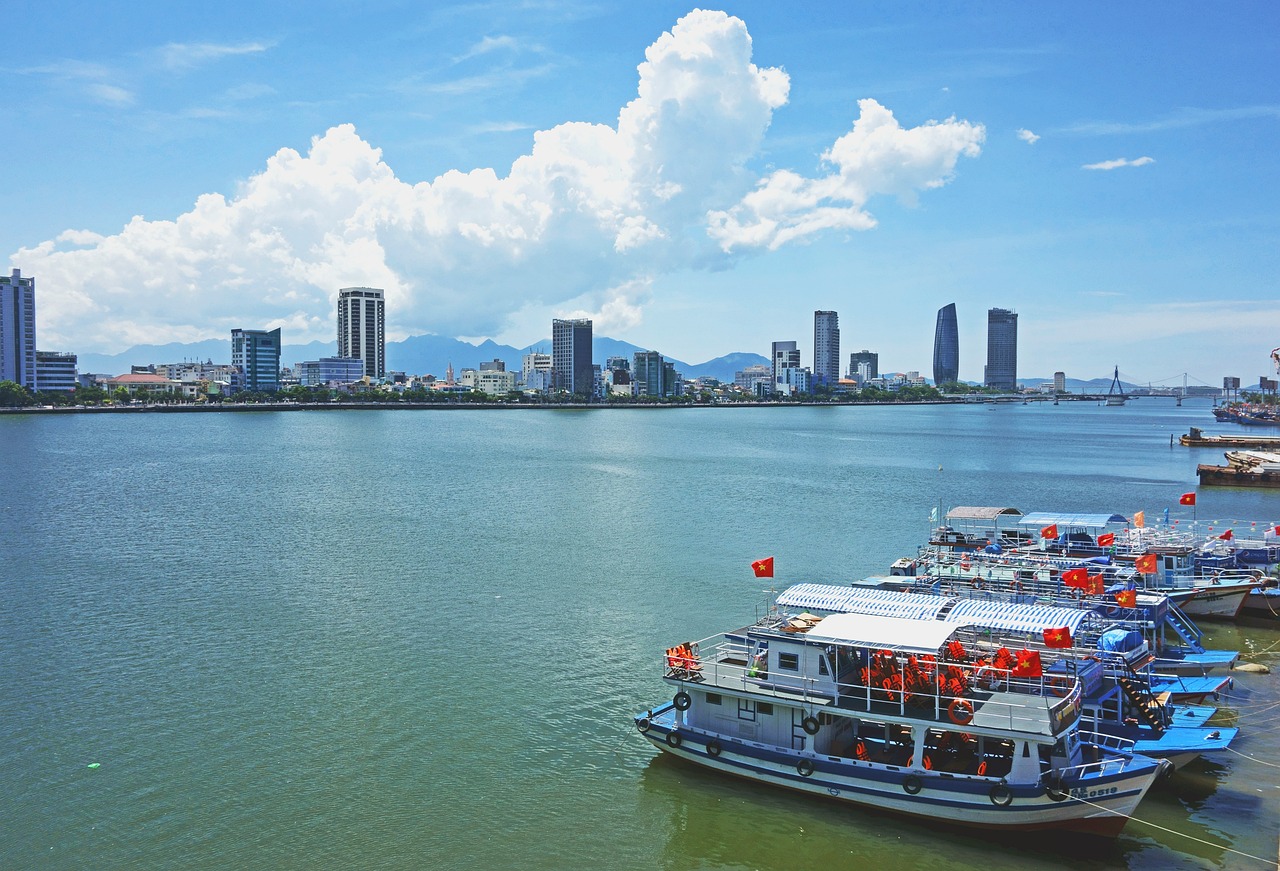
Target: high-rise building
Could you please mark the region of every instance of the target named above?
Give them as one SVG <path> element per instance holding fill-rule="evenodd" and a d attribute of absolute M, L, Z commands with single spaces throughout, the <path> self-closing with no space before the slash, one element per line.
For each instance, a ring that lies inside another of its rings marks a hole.
<path fill-rule="evenodd" d="M 636 396 L 647 396 L 668 397 L 681 395 L 682 389 L 682 379 L 673 364 L 656 351 L 641 351 L 634 354 L 631 374 L 632 393 Z"/>
<path fill-rule="evenodd" d="M 848 378 L 863 382 L 874 379 L 879 378 L 878 365 L 878 353 L 865 350 L 850 353 L 848 374 Z"/>
<path fill-rule="evenodd" d="M 384 290 L 364 287 L 340 288 L 338 300 L 337 323 L 338 356 L 358 358 L 364 362 L 364 375 L 376 379 L 383 379 L 386 375 L 385 344 L 385 305 Z"/>
<path fill-rule="evenodd" d="M 815 385 L 834 386 L 839 379 L 840 337 L 837 311 L 814 311 L 814 352 L 813 381 Z"/>
<path fill-rule="evenodd" d="M 933 379 L 936 387 L 958 381 L 959 371 L 958 330 L 955 304 L 951 303 L 938 310 L 935 332 L 933 363 Z"/>
<path fill-rule="evenodd" d="M 55 352 L 36 350 L 37 389 L 41 391 L 73 391 L 77 385 L 77 354 L 71 353 Z"/>
<path fill-rule="evenodd" d="M 11 276 L 0 276 L 0 381 L 13 381 L 33 391 L 38 389 L 36 353 L 35 283 L 34 277 L 23 278 L 19 269 L 13 268 Z"/>
<path fill-rule="evenodd" d="M 1017 387 L 1017 313 L 1007 309 L 993 308 L 988 311 L 987 362 L 984 371 L 984 385 L 991 388 L 1014 391 Z"/>
<path fill-rule="evenodd" d="M 239 368 L 244 378 L 243 387 L 248 390 L 275 391 L 279 389 L 279 379 L 281 344 L 280 340 L 281 330 L 277 328 L 271 331 L 232 329 L 232 365 Z"/>
<path fill-rule="evenodd" d="M 553 319 L 552 364 L 554 388 L 572 394 L 580 394 L 589 398 L 594 394 L 594 374 L 592 360 L 592 321 L 588 319 Z"/>
<path fill-rule="evenodd" d="M 1055 393 L 1066 393 L 1066 379 L 1065 372 L 1061 371 L 1056 371 L 1054 374 L 1053 387 Z"/>
<path fill-rule="evenodd" d="M 800 367 L 800 354 L 795 341 L 786 341 L 782 342 L 773 342 L 771 346 L 772 376 L 773 390 L 777 392 L 782 371 L 786 369 L 796 369 Z"/>

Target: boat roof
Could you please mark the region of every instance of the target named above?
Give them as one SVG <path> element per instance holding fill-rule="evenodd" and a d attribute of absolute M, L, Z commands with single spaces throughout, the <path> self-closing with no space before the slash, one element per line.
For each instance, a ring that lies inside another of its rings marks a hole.
<path fill-rule="evenodd" d="M 929 620 L 917 620 L 853 613 L 838 613 L 824 618 L 807 633 L 807 640 L 813 642 L 831 642 L 898 651 L 910 654 L 936 654 L 958 628 L 955 624 Z"/>
<path fill-rule="evenodd" d="M 932 621 L 952 600 L 946 597 L 871 588 L 802 583 L 791 586 L 777 596 L 777 604 L 788 608 L 813 609 L 837 612 L 856 612 L 880 616 Z"/>
<path fill-rule="evenodd" d="M 1021 605 L 975 599 L 959 600 L 941 619 L 946 622 L 974 625 L 997 630 L 1025 633 L 1041 633 L 1045 630 L 1066 627 L 1074 637 L 1081 624 L 1094 615 L 1092 610 L 1076 609 L 1034 605 Z"/>
<path fill-rule="evenodd" d="M 1019 509 L 1012 507 L 957 506 L 949 510 L 946 515 L 946 519 L 977 520 L 993 520 L 1006 515 L 1019 516 L 1023 514 Z"/>
<path fill-rule="evenodd" d="M 1067 526 L 1101 528 L 1113 523 L 1128 523 L 1127 518 L 1119 514 L 1066 513 L 1042 512 L 1034 512 L 1025 515 L 1017 523 L 1021 526 L 1044 526 L 1056 524 Z"/>

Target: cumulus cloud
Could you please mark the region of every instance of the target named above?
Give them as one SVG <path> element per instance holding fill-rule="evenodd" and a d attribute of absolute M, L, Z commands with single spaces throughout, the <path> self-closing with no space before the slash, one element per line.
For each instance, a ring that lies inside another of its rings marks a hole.
<path fill-rule="evenodd" d="M 1083 165 L 1082 169 L 1091 170 L 1110 171 L 1118 168 L 1129 167 L 1138 167 L 1147 165 L 1155 162 L 1154 159 L 1148 156 L 1143 156 L 1132 160 L 1121 158 L 1091 164 Z"/>
<path fill-rule="evenodd" d="M 532 148 L 501 177 L 494 170 L 450 171 L 430 181 L 403 181 L 351 124 L 339 125 L 314 138 L 307 153 L 283 147 L 232 195 L 208 193 L 175 220 L 133 219 L 116 235 L 69 232 L 13 255 L 12 262 L 41 281 L 41 343 L 68 348 L 117 348 L 145 340 L 223 335 L 232 327 L 286 327 L 292 341 L 331 338 L 336 290 L 349 284 L 382 287 L 387 291 L 391 334 L 495 335 L 535 313 L 586 314 L 617 330 L 639 323 L 655 276 L 674 270 L 721 267 L 756 249 L 772 249 L 825 229 L 868 229 L 876 223 L 864 207 L 874 195 L 894 195 L 906 201 L 951 179 L 959 157 L 978 155 L 984 128 L 953 118 L 906 129 L 875 100 L 861 100 L 859 119 L 821 157 L 827 173 L 812 179 L 783 169 L 762 178 L 748 167 L 791 86 L 786 72 L 752 64 L 752 42 L 743 21 L 720 12 L 694 10 L 648 48 L 638 70 L 637 96 L 620 110 L 616 125 L 571 122 L 534 133 Z"/>
<path fill-rule="evenodd" d="M 1029 144 L 1035 144 L 1041 137 L 1028 129 L 1020 128 L 1015 132 L 1019 139 Z"/>
<path fill-rule="evenodd" d="M 812 180 L 785 169 L 769 175 L 733 209 L 711 213 L 709 232 L 726 251 L 743 246 L 761 246 L 772 249 L 823 229 L 868 230 L 876 225 L 875 219 L 863 208 L 872 195 L 891 194 L 913 204 L 918 191 L 942 186 L 951 178 L 960 156 L 977 157 L 986 132 L 983 127 L 953 118 L 904 129 L 888 109 L 871 99 L 859 100 L 860 116 L 850 132 L 839 138 L 821 159 L 833 172 Z"/>

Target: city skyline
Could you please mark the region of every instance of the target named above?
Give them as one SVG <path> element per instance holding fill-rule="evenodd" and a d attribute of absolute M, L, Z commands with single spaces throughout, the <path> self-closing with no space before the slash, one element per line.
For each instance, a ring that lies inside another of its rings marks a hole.
<path fill-rule="evenodd" d="M 735 3 L 730 15 L 669 4 L 518 7 L 322 10 L 305 30 L 287 8 L 229 7 L 220 24 L 145 2 L 114 13 L 28 6 L 10 22 L 25 64 L 3 71 L 11 109 L 23 117 L 21 136 L 7 152 L 9 197 L 24 204 L 0 217 L 11 265 L 41 279 L 40 345 L 103 354 L 145 342 L 223 337 L 242 322 L 280 328 L 301 340 L 325 338 L 339 286 L 380 286 L 401 315 L 389 339 L 429 333 L 522 346 L 542 338 L 550 318 L 590 317 L 600 332 L 686 360 L 764 349 L 778 334 L 797 337 L 808 360 L 809 311 L 845 311 L 844 347 L 877 347 L 887 370 L 929 369 L 931 332 L 916 316 L 956 301 L 961 346 L 978 350 L 985 341 L 979 312 L 1000 305 L 1023 313 L 1020 369 L 1094 374 L 1095 360 L 1111 360 L 1140 381 L 1220 384 L 1224 374 L 1256 379 L 1280 337 L 1274 209 L 1278 169 L 1265 158 L 1279 118 L 1272 41 L 1280 14 L 1271 4 L 1242 4 L 1220 11 L 1211 30 L 1163 5 L 931 10 L 864 7 L 832 8 L 823 22 L 770 4 Z M 981 354 L 962 354 L 960 379 L 981 381 Z M 1131 47 L 1140 36 L 1144 62 L 1135 69 Z"/>

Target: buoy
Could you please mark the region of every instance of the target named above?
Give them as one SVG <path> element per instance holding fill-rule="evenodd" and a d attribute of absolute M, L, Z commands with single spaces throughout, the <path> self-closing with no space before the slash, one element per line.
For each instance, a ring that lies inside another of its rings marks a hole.
<path fill-rule="evenodd" d="M 92 769 L 96 769 L 100 767 L 100 763 L 95 762 L 87 764 L 87 768 Z"/>

